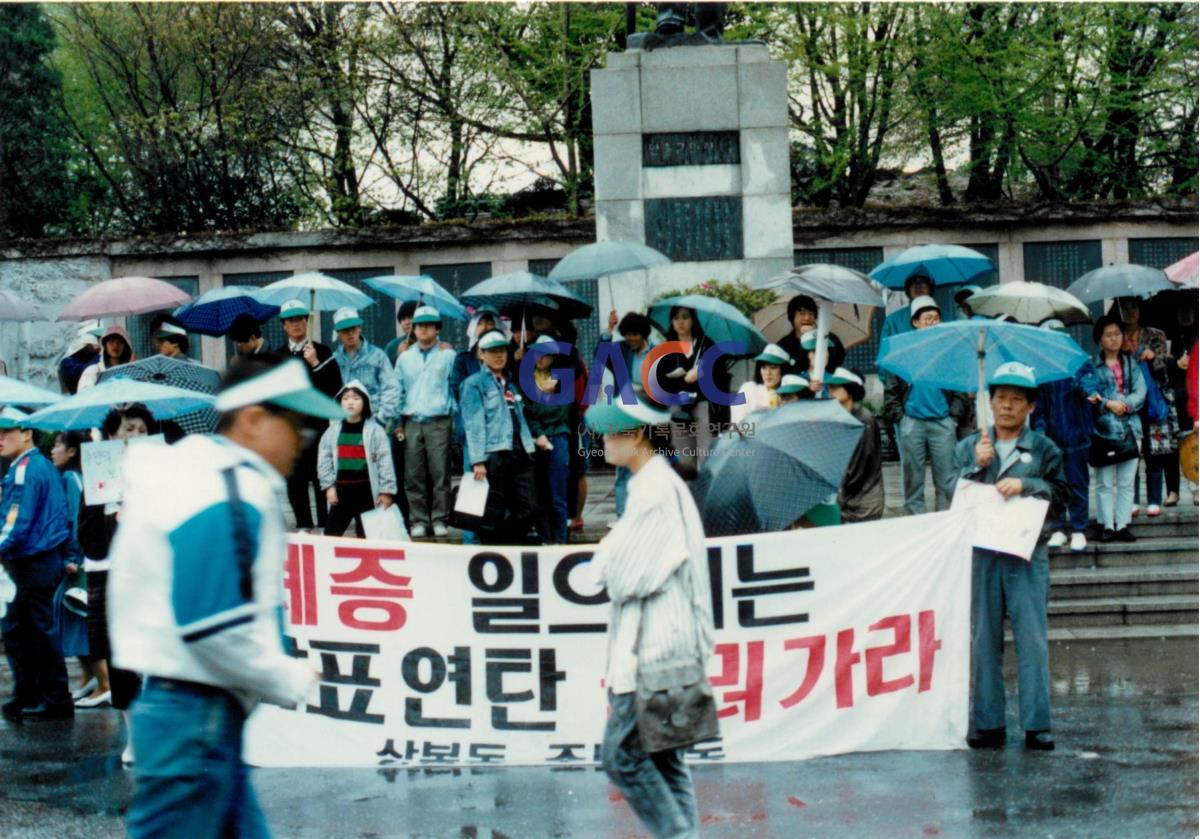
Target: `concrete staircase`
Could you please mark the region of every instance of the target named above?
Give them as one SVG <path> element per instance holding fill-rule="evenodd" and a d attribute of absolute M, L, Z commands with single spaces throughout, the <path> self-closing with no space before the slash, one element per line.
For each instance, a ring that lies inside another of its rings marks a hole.
<path fill-rule="evenodd" d="M 1186 491 L 1181 506 L 1163 509 L 1163 515 L 1150 520 L 1143 512 L 1130 527 L 1139 540 L 1133 544 L 1117 543 L 1102 544 L 1096 539 L 1090 539 L 1088 549 L 1080 553 L 1061 550 L 1051 551 L 1051 583 L 1049 617 L 1050 629 L 1063 631 L 1058 634 L 1092 638 L 1121 632 L 1120 627 L 1143 628 L 1130 634 L 1197 635 L 1200 583 L 1198 556 L 1198 512 Z"/>

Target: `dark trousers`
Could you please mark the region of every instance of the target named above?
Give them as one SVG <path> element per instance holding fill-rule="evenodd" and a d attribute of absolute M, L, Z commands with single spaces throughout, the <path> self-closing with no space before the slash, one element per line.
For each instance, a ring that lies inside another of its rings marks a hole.
<path fill-rule="evenodd" d="M 1087 529 L 1088 519 L 1089 488 L 1088 449 L 1071 451 L 1063 451 L 1062 456 L 1065 475 L 1070 488 L 1070 492 L 1061 522 L 1060 527 L 1065 531 L 1068 526 L 1072 532 L 1082 533 Z"/>
<path fill-rule="evenodd" d="M 310 486 L 315 493 L 317 518 L 316 527 L 322 527 L 326 524 L 327 508 L 325 495 L 320 486 L 317 469 L 319 440 L 302 452 L 291 475 L 287 481 L 287 495 L 295 517 L 298 529 L 310 529 L 314 527 L 309 495 Z"/>
<path fill-rule="evenodd" d="M 141 680 L 137 673 L 116 667 L 111 663 L 112 656 L 108 628 L 107 589 L 109 571 L 90 571 L 86 576 L 88 596 L 87 632 L 90 658 L 108 662 L 112 706 L 120 710 L 128 709 L 140 692 Z"/>
<path fill-rule="evenodd" d="M 365 532 L 362 525 L 361 515 L 373 509 L 376 504 L 368 481 L 350 484 L 336 483 L 338 503 L 330 507 L 324 532 L 325 536 L 343 536 L 352 521 L 355 525 L 357 536 L 365 539 Z"/>
<path fill-rule="evenodd" d="M 489 491 L 485 519 L 489 524 L 479 535 L 481 544 L 502 545 L 515 545 L 530 544 L 530 534 L 535 518 L 534 498 L 536 494 L 532 460 L 526 452 L 501 451 L 490 454 L 486 463 Z"/>
<path fill-rule="evenodd" d="M 32 707 L 42 703 L 52 706 L 72 706 L 73 702 L 68 686 L 67 673 L 54 615 L 54 595 L 64 573 L 64 556 L 61 547 L 40 554 L 4 561 L 4 568 L 16 586 L 16 595 L 0 625 L 6 653 L 14 678 L 14 697 L 22 707 Z"/>
<path fill-rule="evenodd" d="M 395 474 L 397 481 L 397 491 L 394 497 L 394 502 L 399 508 L 406 524 L 411 524 L 411 513 L 406 492 L 404 488 L 405 462 L 405 443 L 396 440 L 394 434 L 390 434 L 389 441 Z"/>
<path fill-rule="evenodd" d="M 450 461 L 450 448 L 453 432 L 453 420 L 449 415 L 422 421 L 409 417 L 405 419 L 405 465 L 402 473 L 404 490 L 411 513 L 409 520 L 412 525 L 446 524 L 450 505 L 451 484 Z"/>
<path fill-rule="evenodd" d="M 568 507 L 568 483 L 571 478 L 570 461 L 570 437 L 566 434 L 558 434 L 549 438 L 554 448 L 548 451 L 537 450 L 534 456 L 537 497 L 537 530 L 542 541 L 547 544 L 566 544 L 568 539 L 568 527 L 571 517 Z"/>

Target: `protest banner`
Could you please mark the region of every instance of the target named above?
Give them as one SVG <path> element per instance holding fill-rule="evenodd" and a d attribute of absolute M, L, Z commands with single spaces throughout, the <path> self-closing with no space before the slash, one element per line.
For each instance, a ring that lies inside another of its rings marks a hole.
<path fill-rule="evenodd" d="M 303 708 L 258 707 L 247 728 L 246 759 L 260 766 L 584 765 L 596 762 L 607 710 L 604 687 L 607 599 L 591 577 L 589 545 L 517 548 L 376 542 L 294 534 L 289 542 L 284 581 L 285 643 L 321 676 Z M 699 761 L 778 761 L 858 751 L 963 748 L 967 729 L 972 513 L 946 512 L 862 524 L 708 540 L 708 565 L 716 637 L 708 671 L 721 717 L 721 739 L 692 747 L 688 758 Z"/>

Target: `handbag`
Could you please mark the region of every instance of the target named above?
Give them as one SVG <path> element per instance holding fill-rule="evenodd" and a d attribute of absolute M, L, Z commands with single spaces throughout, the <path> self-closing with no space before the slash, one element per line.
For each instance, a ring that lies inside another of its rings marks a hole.
<path fill-rule="evenodd" d="M 697 649 L 693 655 L 638 668 L 635 696 L 635 717 L 642 748 L 648 754 L 687 747 L 720 736 L 714 695 L 706 673 L 704 652 Z M 680 571 L 690 601 L 692 597 L 692 572 L 690 559 L 685 561 Z M 644 621 L 639 624 L 638 649 L 641 645 Z M 676 491 L 676 498 L 682 517 L 682 506 Z"/>
<path fill-rule="evenodd" d="M 1143 408 L 1146 419 L 1153 424 L 1165 421 L 1169 414 L 1169 407 L 1157 383 L 1153 377 L 1148 362 L 1142 361 L 1140 366 L 1146 387 L 1146 396 Z"/>
<path fill-rule="evenodd" d="M 1093 433 L 1088 455 L 1088 463 L 1093 467 L 1103 467 L 1135 459 L 1139 456 L 1138 442 L 1131 427 L 1125 424 L 1125 435 L 1119 440 L 1115 440 Z"/>

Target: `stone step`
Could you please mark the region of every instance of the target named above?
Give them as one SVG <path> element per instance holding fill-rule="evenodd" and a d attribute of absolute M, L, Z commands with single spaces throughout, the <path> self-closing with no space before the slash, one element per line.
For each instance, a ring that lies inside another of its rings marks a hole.
<path fill-rule="evenodd" d="M 1049 625 L 1056 628 L 1071 627 L 1131 626 L 1162 624 L 1177 625 L 1195 623 L 1200 605 L 1200 597 L 1193 595 L 1164 595 L 1123 598 L 1087 598 L 1052 600 L 1048 608 Z"/>
<path fill-rule="evenodd" d="M 1051 575 L 1050 598 L 1055 601 L 1090 598 L 1127 598 L 1141 596 L 1174 595 L 1196 595 L 1200 590 L 1200 574 L 1195 567 L 1180 565 L 1157 566 L 1125 566 L 1089 569 L 1054 569 Z"/>
<path fill-rule="evenodd" d="M 1111 543 L 1089 542 L 1088 548 L 1078 553 L 1063 549 L 1051 551 L 1050 558 L 1052 569 L 1073 568 L 1164 565 L 1185 565 L 1195 567 L 1197 563 L 1197 542 L 1195 538 L 1161 537 L 1156 536 L 1137 540 L 1133 543 Z"/>

